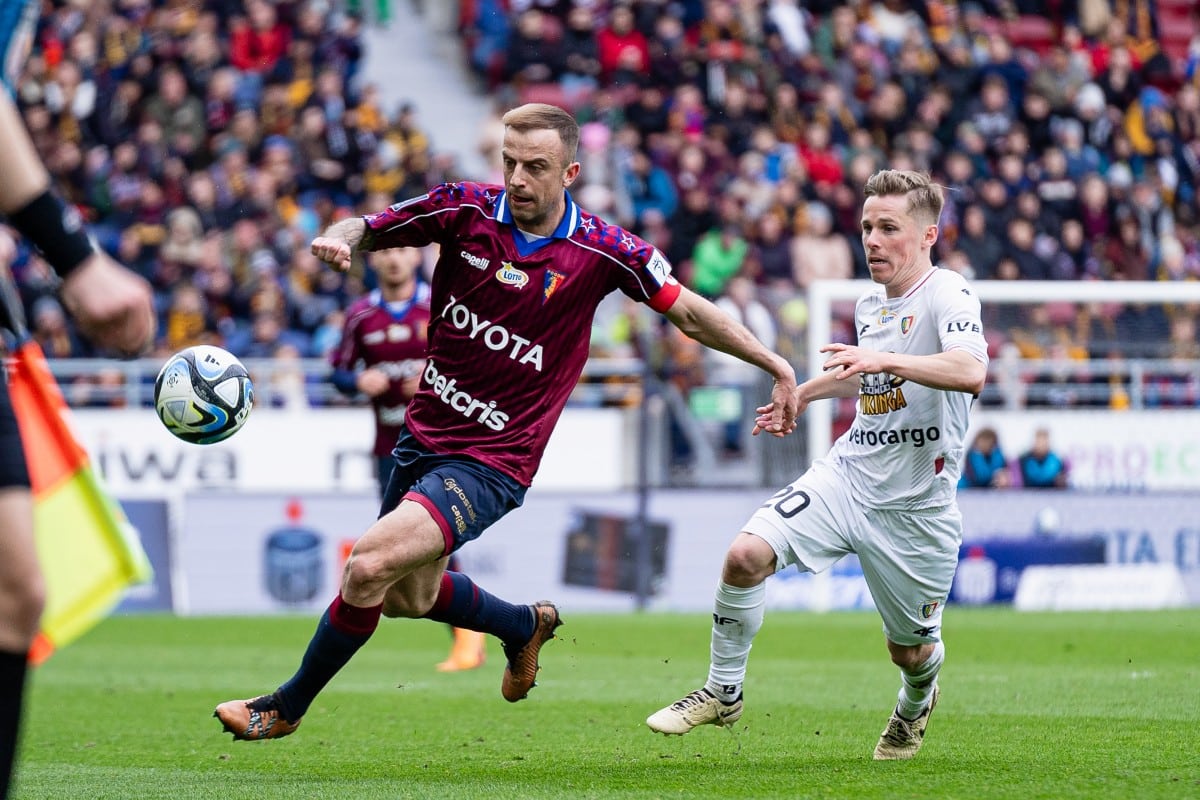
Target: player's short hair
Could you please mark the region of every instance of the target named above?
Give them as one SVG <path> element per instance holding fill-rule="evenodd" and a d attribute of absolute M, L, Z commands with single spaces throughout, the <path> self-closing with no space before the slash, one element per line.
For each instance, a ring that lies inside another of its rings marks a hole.
<path fill-rule="evenodd" d="M 580 128 L 574 117 L 568 112 L 556 106 L 542 103 L 528 103 L 509 110 L 501 119 L 504 126 L 518 131 L 541 130 L 556 130 L 564 146 L 565 159 L 563 167 L 575 162 L 580 136 Z"/>
<path fill-rule="evenodd" d="M 944 204 L 944 198 L 941 186 L 933 181 L 928 173 L 910 170 L 884 170 L 876 171 L 864 185 L 864 197 L 907 195 L 907 213 L 914 218 L 927 224 L 937 224 Z"/>

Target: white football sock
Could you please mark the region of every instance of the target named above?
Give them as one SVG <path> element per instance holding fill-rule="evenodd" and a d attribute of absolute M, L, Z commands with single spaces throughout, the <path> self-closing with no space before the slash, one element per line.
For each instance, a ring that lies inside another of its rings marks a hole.
<path fill-rule="evenodd" d="M 706 688 L 723 701 L 732 702 L 741 694 L 752 640 L 762 626 L 765 612 L 766 596 L 765 582 L 749 588 L 734 587 L 721 581 L 717 589 L 714 606 L 714 618 L 711 645 L 711 662 Z"/>
<path fill-rule="evenodd" d="M 914 671 L 901 670 L 902 686 L 899 692 L 897 710 L 901 717 L 911 720 L 917 718 L 927 705 L 934 690 L 938 673 L 944 661 L 945 651 L 943 642 L 938 641 L 931 656 Z"/>

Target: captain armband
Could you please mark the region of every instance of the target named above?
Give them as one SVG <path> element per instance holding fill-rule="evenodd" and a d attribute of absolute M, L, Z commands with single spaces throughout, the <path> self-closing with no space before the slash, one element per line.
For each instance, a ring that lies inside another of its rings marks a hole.
<path fill-rule="evenodd" d="M 34 244 L 60 277 L 65 278 L 95 251 L 95 246 L 85 230 L 82 218 L 76 209 L 63 203 L 59 198 L 47 190 L 20 209 L 8 215 L 10 222 L 20 233 Z"/>

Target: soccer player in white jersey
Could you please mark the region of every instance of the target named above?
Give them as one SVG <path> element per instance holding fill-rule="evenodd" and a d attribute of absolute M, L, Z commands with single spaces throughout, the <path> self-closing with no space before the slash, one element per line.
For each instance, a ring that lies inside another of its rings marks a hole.
<path fill-rule="evenodd" d="M 900 668 L 901 686 L 898 701 L 873 753 L 876 760 L 910 759 L 917 753 L 938 697 L 937 677 L 944 658 L 940 621 L 955 571 L 962 530 L 956 495 L 971 404 L 985 384 L 988 357 L 980 319 L 980 303 L 962 276 L 931 264 L 943 199 L 941 189 L 923 173 L 884 169 L 867 180 L 861 221 L 862 239 L 872 279 L 878 285 L 858 299 L 855 312 L 858 345 L 834 343 L 821 348 L 828 355 L 823 372 L 796 387 L 799 411 L 815 400 L 858 396 L 854 423 L 824 457 L 757 509 L 728 549 L 715 599 L 709 676 L 704 686 L 648 717 L 647 723 L 656 733 L 683 734 L 702 724 L 730 725 L 742 717 L 742 692 L 752 640 L 764 621 L 767 576 L 792 564 L 818 574 L 849 553 L 856 553 L 882 622 L 890 659 Z"/>

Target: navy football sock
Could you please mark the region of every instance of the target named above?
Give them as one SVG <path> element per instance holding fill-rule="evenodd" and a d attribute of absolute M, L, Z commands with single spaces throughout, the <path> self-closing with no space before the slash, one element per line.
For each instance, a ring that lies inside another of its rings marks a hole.
<path fill-rule="evenodd" d="M 279 688 L 275 694 L 280 713 L 288 722 L 295 722 L 304 715 L 317 695 L 370 637 L 378 624 L 383 605 L 366 608 L 353 606 L 345 602 L 339 594 L 321 618 L 296 674 Z"/>
<path fill-rule="evenodd" d="M 7 797 L 18 743 L 19 725 L 22 707 L 23 690 L 26 681 L 28 654 L 0 651 L 0 798 Z"/>
<path fill-rule="evenodd" d="M 536 620 L 531 608 L 527 605 L 513 605 L 479 588 L 466 574 L 448 571 L 443 574 L 439 593 L 434 605 L 425 616 L 429 619 L 449 624 L 453 626 L 493 634 L 505 642 L 511 642 L 522 645 L 533 636 Z"/>

